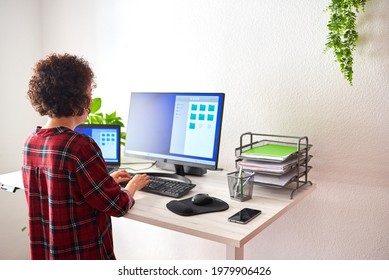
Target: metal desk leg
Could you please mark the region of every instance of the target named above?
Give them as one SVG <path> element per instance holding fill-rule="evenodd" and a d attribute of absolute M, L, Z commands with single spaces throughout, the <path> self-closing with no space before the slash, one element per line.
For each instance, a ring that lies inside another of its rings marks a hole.
<path fill-rule="evenodd" d="M 242 247 L 236 247 L 228 245 L 226 245 L 226 259 L 229 260 L 243 260 L 244 254 L 244 248 Z"/>

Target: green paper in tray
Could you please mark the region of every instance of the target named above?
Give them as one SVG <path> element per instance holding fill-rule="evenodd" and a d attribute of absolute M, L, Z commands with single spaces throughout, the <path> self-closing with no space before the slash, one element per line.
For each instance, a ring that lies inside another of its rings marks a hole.
<path fill-rule="evenodd" d="M 244 152 L 241 154 L 252 155 L 262 156 L 277 157 L 281 157 L 283 158 L 288 156 L 296 152 L 297 152 L 297 147 L 285 145 L 273 144 L 266 144 L 266 145 L 255 147 Z"/>

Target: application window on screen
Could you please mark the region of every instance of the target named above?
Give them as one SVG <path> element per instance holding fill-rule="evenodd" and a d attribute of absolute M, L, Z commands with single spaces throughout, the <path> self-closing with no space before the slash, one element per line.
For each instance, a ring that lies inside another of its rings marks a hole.
<path fill-rule="evenodd" d="M 204 100 L 198 99 L 191 99 L 190 97 L 182 98 L 177 99 L 175 105 L 171 145 L 170 152 L 174 153 L 197 156 L 211 158 L 213 154 L 214 144 L 214 140 L 216 129 L 217 102 L 209 98 Z M 185 134 L 185 138 L 181 136 Z"/>
<path fill-rule="evenodd" d="M 104 158 L 109 159 L 114 159 L 118 156 L 116 154 L 117 136 L 115 131 L 111 131 L 108 130 L 104 131 L 98 131 L 94 133 L 96 134 L 92 136 L 95 140 L 99 146 L 102 152 Z"/>

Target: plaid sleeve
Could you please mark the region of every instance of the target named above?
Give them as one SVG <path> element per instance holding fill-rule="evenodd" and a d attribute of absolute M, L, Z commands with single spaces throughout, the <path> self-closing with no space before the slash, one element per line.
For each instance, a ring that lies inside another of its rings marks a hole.
<path fill-rule="evenodd" d="M 134 203 L 134 201 L 130 194 L 122 190 L 122 189 L 107 172 L 106 165 L 99 147 L 91 138 L 84 138 L 82 143 L 81 143 L 79 152 L 77 155 L 78 160 L 77 175 L 77 180 L 80 186 L 81 192 L 87 203 L 97 210 L 104 212 L 111 216 L 119 217 L 125 215 L 129 209 Z"/>

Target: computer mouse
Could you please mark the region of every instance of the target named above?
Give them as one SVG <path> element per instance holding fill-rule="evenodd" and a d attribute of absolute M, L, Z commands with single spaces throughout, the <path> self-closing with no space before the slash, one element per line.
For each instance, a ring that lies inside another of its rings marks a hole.
<path fill-rule="evenodd" d="M 199 206 L 203 206 L 209 204 L 213 201 L 213 198 L 211 197 L 207 194 L 200 193 L 195 195 L 192 198 L 192 203 Z"/>

